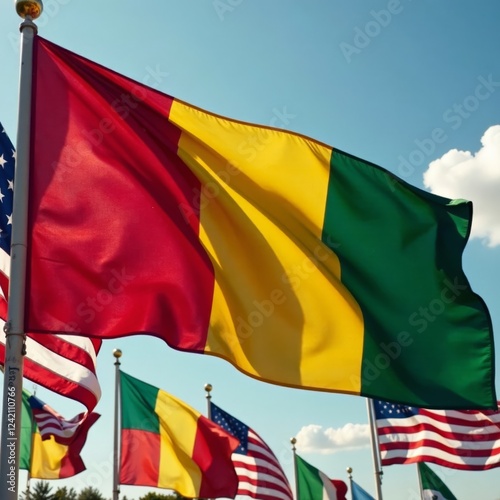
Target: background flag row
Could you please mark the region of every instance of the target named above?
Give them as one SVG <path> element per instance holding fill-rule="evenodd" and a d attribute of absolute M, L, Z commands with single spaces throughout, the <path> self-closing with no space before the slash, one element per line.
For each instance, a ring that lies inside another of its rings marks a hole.
<path fill-rule="evenodd" d="M 173 489 L 186 496 L 219 496 L 244 495 L 250 498 L 292 500 L 293 495 L 285 475 L 275 455 L 258 434 L 209 400 L 209 414 L 214 424 L 181 401 L 159 389 L 120 371 L 121 437 L 120 484 L 147 485 Z M 387 460 L 383 464 L 418 462 L 419 476 L 424 497 L 456 500 L 442 480 L 423 462 L 428 461 L 441 462 L 442 436 L 453 436 L 458 439 L 448 451 L 458 453 L 462 446 L 461 441 L 469 439 L 477 443 L 494 442 L 496 435 L 492 428 L 499 426 L 500 411 L 480 411 L 428 410 L 375 401 L 374 406 L 381 449 L 385 449 L 382 443 L 408 443 L 408 434 L 416 433 L 437 432 L 429 445 L 428 439 L 420 435 L 420 444 L 413 447 L 419 454 L 409 458 L 401 453 L 409 448 L 395 446 L 401 456 L 399 461 Z M 46 479 L 70 477 L 86 469 L 80 455 L 89 429 L 100 416 L 95 413 L 85 413 L 68 420 L 38 398 L 24 390 L 20 468 L 30 470 L 30 477 Z M 329 479 L 325 474 L 297 455 L 294 448 L 297 494 L 298 500 L 344 500 L 348 488 L 343 481 Z M 352 499 L 363 500 L 373 498 L 351 479 Z M 160 463 L 168 463 L 167 470 L 172 471 L 172 464 L 177 463 L 178 469 L 172 475 L 161 470 Z M 213 474 L 228 481 L 221 486 L 213 483 Z M 482 470 L 490 467 L 485 465 L 481 468 L 469 463 L 468 470 Z M 187 478 L 178 483 L 180 471 L 187 471 Z M 172 450 L 165 456 L 165 438 Z M 231 495 L 227 488 L 236 488 Z M 460 468 L 466 468 L 460 460 Z M 193 473 L 198 467 L 198 475 Z"/>
<path fill-rule="evenodd" d="M 120 431 L 121 435 L 119 477 L 119 484 L 150 486 L 172 489 L 185 496 L 252 498 L 259 500 L 293 500 L 294 496 L 280 464 L 274 453 L 260 436 L 251 428 L 213 403 L 208 395 L 210 420 L 171 394 L 127 374 L 117 368 L 117 380 L 120 397 Z M 347 485 L 342 481 L 328 479 L 318 487 L 318 481 L 327 476 L 298 457 L 301 471 L 297 477 L 300 500 L 346 500 Z"/>

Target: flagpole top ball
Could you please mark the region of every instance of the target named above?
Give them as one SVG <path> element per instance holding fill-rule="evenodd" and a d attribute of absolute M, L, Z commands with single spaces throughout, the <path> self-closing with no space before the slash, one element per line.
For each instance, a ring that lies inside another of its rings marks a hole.
<path fill-rule="evenodd" d="M 122 356 L 122 351 L 119 349 L 114 349 L 113 352 L 113 356 L 118 359 L 119 358 Z"/>
<path fill-rule="evenodd" d="M 297 441 L 295 437 L 291 437 L 293 438 L 290 438 L 290 441 L 292 445 L 295 445 Z"/>
<path fill-rule="evenodd" d="M 210 393 L 212 391 L 213 387 L 210 383 L 206 383 L 208 384 L 205 384 L 204 388 L 206 392 Z"/>
<path fill-rule="evenodd" d="M 43 7 L 42 0 L 15 0 L 15 5 L 17 13 L 21 18 L 25 19 L 28 17 L 33 20 L 37 19 L 42 13 Z"/>

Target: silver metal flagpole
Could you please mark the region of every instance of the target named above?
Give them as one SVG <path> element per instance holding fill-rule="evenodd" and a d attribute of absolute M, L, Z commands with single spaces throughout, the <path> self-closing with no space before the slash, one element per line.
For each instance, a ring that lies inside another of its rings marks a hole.
<path fill-rule="evenodd" d="M 27 224 L 30 142 L 33 41 L 37 28 L 33 21 L 41 15 L 43 7 L 41 0 L 16 0 L 16 12 L 23 20 L 20 26 L 21 38 L 20 77 L 16 158 L 12 232 L 8 316 L 4 329 L 6 334 L 5 347 L 4 386 L 0 451 L 0 499 L 5 500 L 17 500 L 18 492 L 21 414 L 22 396 L 23 358 L 25 351 L 24 317 L 27 241 Z"/>
<path fill-rule="evenodd" d="M 419 488 L 420 498 L 423 500 L 424 498 L 423 491 L 422 480 L 420 472 L 419 464 L 417 462 L 416 464 L 417 472 Z"/>
<path fill-rule="evenodd" d="M 211 419 L 211 404 L 210 406 L 211 398 L 211 392 L 213 388 L 212 384 L 208 383 L 206 384 L 205 384 L 204 388 L 206 392 L 207 406 L 207 416 L 210 421 Z M 206 500 L 210 500 L 212 499 L 208 499 Z"/>
<path fill-rule="evenodd" d="M 294 462 L 294 470 L 295 480 L 296 500 L 300 500 L 299 485 L 298 481 L 297 468 L 296 453 L 296 449 L 295 445 L 297 441 L 295 437 L 290 438 L 290 440 L 292 447 L 293 456 Z"/>
<path fill-rule="evenodd" d="M 118 500 L 120 491 L 119 486 L 119 431 L 120 409 L 120 362 L 119 360 L 122 355 L 122 351 L 119 349 L 113 349 L 113 355 L 115 358 L 115 388 L 114 429 L 113 452 L 113 493 L 112 500 Z"/>
<path fill-rule="evenodd" d="M 213 387 L 210 383 L 206 383 L 208 384 L 205 384 L 204 388 L 207 394 L 206 393 L 207 405 L 207 414 L 209 419 L 211 420 L 211 408 L 210 404 L 211 398 L 211 394 L 210 394 L 213 388 Z"/>
<path fill-rule="evenodd" d="M 346 470 L 348 475 L 349 483 L 349 489 L 351 493 L 351 500 L 353 499 L 352 488 L 352 474 L 353 470 L 351 467 L 347 467 Z"/>
<path fill-rule="evenodd" d="M 382 500 L 382 491 L 381 487 L 382 481 L 382 476 L 383 472 L 381 468 L 378 441 L 375 421 L 374 414 L 374 409 L 373 400 L 367 397 L 367 410 L 369 421 L 370 433 L 370 437 L 372 450 L 373 460 L 375 472 L 376 494 L 376 500 Z"/>

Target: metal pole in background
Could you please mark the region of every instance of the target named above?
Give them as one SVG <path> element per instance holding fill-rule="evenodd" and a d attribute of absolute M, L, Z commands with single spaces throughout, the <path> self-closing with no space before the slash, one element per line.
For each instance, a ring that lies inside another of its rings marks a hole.
<path fill-rule="evenodd" d="M 374 412 L 373 400 L 367 397 L 367 409 L 369 421 L 370 435 L 371 445 L 372 449 L 373 461 L 375 473 L 376 493 L 376 500 L 382 500 L 382 491 L 381 487 L 382 481 L 382 475 L 383 473 L 381 469 L 377 434 L 375 425 Z"/>
<path fill-rule="evenodd" d="M 114 430 L 113 453 L 113 489 L 112 500 L 118 500 L 120 491 L 119 486 L 119 432 L 120 410 L 120 362 L 119 360 L 122 355 L 122 351 L 119 349 L 113 349 L 113 355 L 115 358 L 115 399 Z"/>
<path fill-rule="evenodd" d="M 43 8 L 41 0 L 17 0 L 15 4 L 17 13 L 23 20 L 20 26 L 21 36 L 20 78 L 18 113 L 17 151 L 13 205 L 13 224 L 12 229 L 8 316 L 5 328 L 6 339 L 5 345 L 4 386 L 2 417 L 2 428 L 0 450 L 0 499 L 5 500 L 18 500 L 18 493 L 21 414 L 22 398 L 23 358 L 25 351 L 25 340 L 24 323 L 27 241 L 28 198 L 30 145 L 32 78 L 33 41 L 38 29 L 32 21 L 41 15 Z"/>
<path fill-rule="evenodd" d="M 211 398 L 211 392 L 213 388 L 212 384 L 208 383 L 206 384 L 205 384 L 204 388 L 206 392 L 207 406 L 207 413 L 208 419 L 212 420 L 211 419 L 211 404 L 210 406 Z M 212 499 L 208 499 L 206 500 L 210 500 Z"/>
<path fill-rule="evenodd" d="M 420 498 L 423 500 L 424 498 L 423 493 L 423 489 L 421 476 L 420 472 L 419 463 L 416 463 L 417 473 L 418 478 L 419 490 Z"/>
<path fill-rule="evenodd" d="M 204 388 L 207 394 L 206 393 L 207 405 L 207 415 L 210 420 L 211 420 L 211 408 L 210 404 L 211 400 L 211 394 L 210 394 L 213 388 L 213 387 L 210 383 L 206 383 L 208 384 L 205 384 Z"/>
<path fill-rule="evenodd" d="M 353 499 L 352 481 L 352 474 L 353 470 L 351 467 L 347 467 L 346 470 L 348 474 L 349 484 L 349 489 L 351 493 L 351 500 Z"/>
<path fill-rule="evenodd" d="M 293 456 L 294 462 L 294 472 L 295 478 L 296 496 L 296 500 L 300 500 L 300 496 L 298 479 L 297 470 L 296 449 L 295 445 L 297 441 L 295 437 L 290 438 L 290 440 L 292 447 Z"/>

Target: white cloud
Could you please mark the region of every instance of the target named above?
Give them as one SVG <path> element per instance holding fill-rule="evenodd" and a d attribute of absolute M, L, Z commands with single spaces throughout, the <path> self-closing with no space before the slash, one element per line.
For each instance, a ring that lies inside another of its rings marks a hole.
<path fill-rule="evenodd" d="M 311 453 L 330 454 L 342 450 L 368 447 L 370 443 L 369 425 L 365 424 L 355 424 L 349 423 L 340 428 L 324 428 L 318 425 L 312 424 L 302 427 L 296 436 L 297 442 L 296 447 L 299 452 Z"/>
<path fill-rule="evenodd" d="M 489 247 L 500 246 L 500 195 L 500 125 L 495 125 L 487 129 L 481 139 L 482 147 L 474 154 L 468 151 L 450 150 L 440 158 L 430 163 L 428 170 L 424 174 L 424 185 L 434 193 L 449 198 L 463 198 L 473 202 L 473 222 L 471 234 L 471 238 L 478 238 L 484 240 Z"/>

